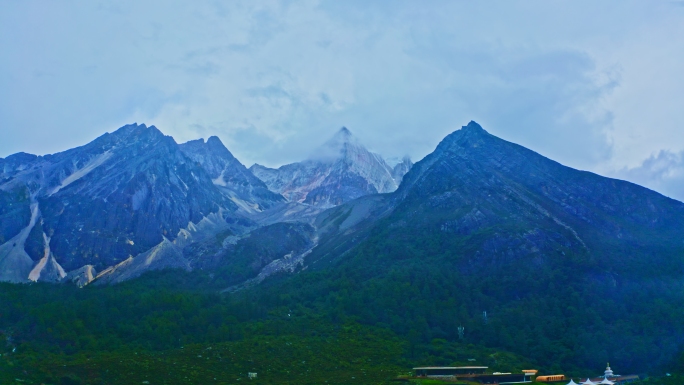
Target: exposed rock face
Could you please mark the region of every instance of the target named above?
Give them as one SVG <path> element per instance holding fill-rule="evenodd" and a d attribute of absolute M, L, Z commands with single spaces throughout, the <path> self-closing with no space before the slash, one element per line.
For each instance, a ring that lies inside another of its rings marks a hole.
<path fill-rule="evenodd" d="M 87 145 L 56 154 L 37 157 L 26 154 L 16 154 L 3 160 L 0 169 L 0 199 L 9 203 L 0 209 L 0 234 L 6 241 L 11 237 L 16 237 L 20 229 L 29 229 L 28 234 L 21 234 L 23 252 L 7 252 L 2 260 L 8 263 L 8 254 L 18 270 L 11 270 L 22 276 L 29 259 L 33 265 L 29 272 L 44 258 L 45 238 L 51 253 L 42 263 L 42 267 L 54 272 L 57 264 L 70 271 L 87 264 L 102 269 L 141 253 L 160 243 L 163 237 L 173 238 L 192 221 L 196 223 L 206 216 L 222 208 L 230 212 L 238 207 L 219 190 L 203 167 L 184 154 L 172 138 L 164 135 L 154 127 L 132 124 L 123 127 L 111 134 L 103 135 Z M 30 227 L 26 208 L 32 204 L 37 205 L 39 215 Z M 45 278 L 51 274 L 45 271 L 39 275 Z M 3 244 L 3 251 L 12 245 Z"/>
<path fill-rule="evenodd" d="M 281 195 L 271 192 L 266 185 L 237 160 L 216 136 L 212 136 L 205 143 L 203 139 L 195 140 L 179 145 L 185 155 L 202 166 L 211 178 L 214 184 L 240 208 L 248 213 L 260 212 L 278 203 L 286 201 Z"/>
<path fill-rule="evenodd" d="M 118 283 L 138 277 L 145 272 L 166 269 L 182 269 L 188 271 L 191 269 L 190 264 L 184 257 L 181 249 L 164 237 L 161 243 L 149 250 L 133 258 L 132 257 L 116 265 L 106 269 L 97 275 L 95 282 L 96 285 Z"/>
<path fill-rule="evenodd" d="M 19 233 L 28 223 L 31 217 L 30 202 L 30 194 L 27 188 L 21 187 L 8 191 L 4 191 L 0 190 L 0 244 L 4 243 Z"/>
<path fill-rule="evenodd" d="M 409 172 L 412 167 L 413 167 L 413 163 L 410 158 L 407 156 L 403 158 L 402 157 L 401 161 L 394 165 L 392 170 L 392 174 L 393 178 L 399 186 L 403 179 L 404 175 Z"/>
<path fill-rule="evenodd" d="M 321 213 L 315 221 L 320 241 L 303 262 L 307 269 L 288 282 L 261 289 L 285 297 L 304 298 L 301 292 L 325 294 L 311 301 L 313 309 L 337 297 L 363 304 L 347 310 L 365 322 L 395 324 L 396 331 L 405 332 L 411 323 L 396 318 L 395 314 L 415 314 L 412 322 L 423 323 L 444 338 L 459 338 L 453 329 L 461 319 L 469 319 L 474 328 L 483 326 L 483 310 L 498 320 L 489 324 L 491 335 L 520 334 L 539 343 L 561 346 L 592 346 L 596 349 L 574 349 L 573 360 L 589 367 L 597 350 L 622 352 L 620 365 L 645 368 L 665 364 L 681 352 L 681 344 L 659 345 L 660 341 L 684 341 L 684 329 L 677 327 L 679 306 L 684 300 L 681 281 L 684 270 L 684 204 L 637 185 L 566 167 L 520 146 L 492 136 L 473 122 L 444 138 L 435 151 L 413 166 L 395 193 L 361 197 Z M 505 341 L 493 338 L 493 344 L 524 355 L 534 347 L 517 345 L 526 338 L 516 338 Z M 337 286 L 337 282 L 354 282 L 353 295 Z M 615 325 L 622 325 L 619 339 L 601 338 L 612 333 Z M 563 349 L 549 352 L 560 362 L 568 357 Z M 316 291 L 303 287 L 315 278 Z M 644 330 L 642 320 L 653 320 L 653 326 Z M 395 298 L 411 298 L 409 308 L 404 300 L 392 303 Z M 526 329 L 532 323 L 539 328 Z"/>
<path fill-rule="evenodd" d="M 247 280 L 259 277 L 259 282 L 265 277 L 283 271 L 291 271 L 303 263 L 303 255 L 314 247 L 317 239 L 315 230 L 312 226 L 302 223 L 276 223 L 258 228 L 246 234 L 238 235 L 229 232 L 220 234 L 213 238 L 189 246 L 184 249 L 184 254 L 191 262 L 193 268 L 211 272 L 213 284 L 219 286 L 228 287 L 241 284 Z"/>
<path fill-rule="evenodd" d="M 68 272 L 64 280 L 64 281 L 73 283 L 79 287 L 82 287 L 88 284 L 94 280 L 96 276 L 96 271 L 92 265 L 86 265 L 78 269 Z"/>
<path fill-rule="evenodd" d="M 474 121 L 465 127 L 447 136 L 434 151 L 408 173 L 396 194 L 405 204 L 420 207 L 422 212 L 441 212 L 439 228 L 451 233 L 472 234 L 487 228 L 497 228 L 509 224 L 519 229 L 530 249 L 537 253 L 555 243 L 591 254 L 612 248 L 610 259 L 619 258 L 615 250 L 621 249 L 628 254 L 634 254 L 633 246 L 680 249 L 683 245 L 677 239 L 684 235 L 684 204 L 637 185 L 569 168 L 522 147 L 491 136 Z M 546 242 L 534 237 L 532 233 L 545 233 Z M 494 237 L 505 243 L 509 238 L 500 233 Z M 616 241 L 610 248 L 606 244 L 608 238 Z"/>
<path fill-rule="evenodd" d="M 413 166 L 395 193 L 377 198 L 372 210 L 363 209 L 369 199 L 359 199 L 319 215 L 317 226 L 337 238 L 356 230 L 356 238 L 366 231 L 383 232 L 387 235 L 410 233 L 415 242 L 439 232 L 453 239 L 463 239 L 464 250 L 452 250 L 453 253 L 467 255 L 462 261 L 462 268 L 472 273 L 522 263 L 526 269 L 549 263 L 564 263 L 572 253 L 574 260 L 592 260 L 613 271 L 628 269 L 632 275 L 654 270 L 653 264 L 665 267 L 674 263 L 673 256 L 683 254 L 684 204 L 637 185 L 569 168 L 522 147 L 490 135 L 475 122 L 447 136 L 432 153 Z M 392 225 L 384 229 L 375 228 L 378 218 L 386 218 Z M 331 241 L 323 238 L 322 244 Z M 660 250 L 653 254 L 649 250 Z"/>
<path fill-rule="evenodd" d="M 379 155 L 370 152 L 353 136 L 349 130 L 343 127 L 331 140 L 316 150 L 310 158 L 302 162 L 285 165 L 276 170 L 255 164 L 249 169 L 272 190 L 281 194 L 290 201 L 304 203 L 324 207 L 332 207 L 364 195 L 396 191 L 399 182 L 393 178 L 393 171 Z"/>

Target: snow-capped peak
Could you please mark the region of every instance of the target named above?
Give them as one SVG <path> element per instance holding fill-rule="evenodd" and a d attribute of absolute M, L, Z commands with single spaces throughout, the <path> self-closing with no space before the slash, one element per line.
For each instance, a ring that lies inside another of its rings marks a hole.
<path fill-rule="evenodd" d="M 334 206 L 367 194 L 393 192 L 398 186 L 398 181 L 394 179 L 394 171 L 380 155 L 370 152 L 346 127 L 342 127 L 331 138 L 318 148 L 304 161 L 283 166 L 278 169 L 271 169 L 256 165 L 249 168 L 256 176 L 266 183 L 271 190 L 280 193 L 289 200 L 325 207 Z"/>

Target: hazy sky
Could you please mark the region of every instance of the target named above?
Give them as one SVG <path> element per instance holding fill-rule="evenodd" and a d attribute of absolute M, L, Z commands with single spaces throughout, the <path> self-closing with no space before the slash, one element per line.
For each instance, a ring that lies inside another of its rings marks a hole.
<path fill-rule="evenodd" d="M 130 122 L 153 124 L 180 142 L 216 134 L 247 167 L 255 162 L 271 166 L 300 160 L 342 126 L 348 127 L 367 147 L 388 157 L 409 155 L 416 161 L 431 151 L 445 135 L 474 119 L 491 133 L 525 146 L 570 166 L 633 181 L 684 201 L 684 0 L 600 1 L 311 1 L 61 1 L 0 0 L 0 158 L 19 151 L 41 154 L 61 151 L 85 143 Z"/>

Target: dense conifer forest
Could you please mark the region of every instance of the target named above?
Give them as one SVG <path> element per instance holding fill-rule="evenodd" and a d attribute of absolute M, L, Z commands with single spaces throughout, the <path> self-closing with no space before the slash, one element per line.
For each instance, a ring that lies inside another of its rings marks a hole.
<path fill-rule="evenodd" d="M 581 291 L 556 288 L 548 295 L 516 301 L 500 301 L 491 292 L 476 292 L 452 282 L 466 282 L 444 271 L 410 264 L 383 277 L 363 277 L 364 268 L 323 270 L 284 279 L 275 279 L 262 286 L 224 295 L 208 288 L 193 290 L 208 278 L 177 271 L 151 273 L 141 279 L 109 287 L 88 286 L 82 289 L 71 286 L 43 284 L 21 285 L 2 284 L 0 288 L 1 383 L 9 383 L 18 379 L 29 383 L 64 384 L 169 383 L 235 383 L 249 372 L 259 373 L 258 383 L 385 383 L 417 365 L 484 365 L 497 372 L 536 368 L 544 372 L 583 376 L 598 374 L 607 358 L 624 373 L 631 371 L 653 376 L 667 372 L 679 373 L 684 366 L 666 359 L 663 350 L 674 348 L 666 330 L 652 330 L 656 318 L 678 328 L 682 305 L 664 298 L 633 308 L 641 299 L 586 298 Z M 638 323 L 613 322 L 615 311 L 638 317 Z M 671 384 L 672 376 L 654 383 Z M 661 339 L 640 337 L 645 331 Z M 458 333 L 458 326 L 465 327 L 462 338 Z"/>

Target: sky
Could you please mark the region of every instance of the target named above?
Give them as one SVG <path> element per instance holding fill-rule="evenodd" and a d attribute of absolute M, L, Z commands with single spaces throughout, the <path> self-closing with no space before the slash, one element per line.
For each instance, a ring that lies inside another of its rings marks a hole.
<path fill-rule="evenodd" d="M 104 133 L 133 122 L 154 125 L 180 142 L 217 135 L 242 163 L 276 166 L 304 159 L 344 125 L 370 149 L 387 157 L 410 156 L 415 162 L 432 151 L 443 137 L 474 119 L 493 135 L 522 145 L 569 166 L 635 182 L 679 200 L 684 200 L 684 1 L 661 0 L 565 1 L 558 0 L 442 1 L 170 1 L 62 1 L 0 0 L 0 158 L 21 151 L 37 154 L 55 153 L 86 143 Z"/>

